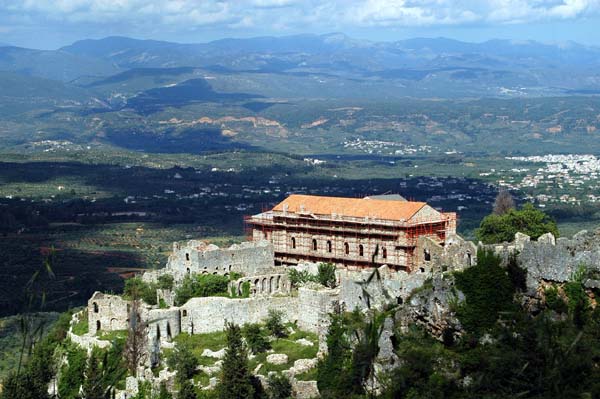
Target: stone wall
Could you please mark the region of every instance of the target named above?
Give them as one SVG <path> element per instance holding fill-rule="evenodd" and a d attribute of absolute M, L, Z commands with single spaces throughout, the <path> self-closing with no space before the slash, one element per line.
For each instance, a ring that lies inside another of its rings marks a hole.
<path fill-rule="evenodd" d="M 326 288 L 314 289 L 303 287 L 298 288 L 298 310 L 297 317 L 298 327 L 303 330 L 315 333 L 319 336 L 320 349 L 326 347 L 325 342 L 325 338 L 329 324 L 330 319 L 329 314 L 339 309 L 339 289 L 328 289 Z"/>
<path fill-rule="evenodd" d="M 234 299 L 222 297 L 215 297 L 193 298 L 179 308 L 181 315 L 181 331 L 193 334 L 208 333 L 224 330 L 226 320 L 241 325 L 248 323 L 256 323 L 267 319 L 269 309 L 281 311 L 285 320 L 293 322 L 297 320 L 298 313 L 298 302 L 296 298 L 290 297 L 278 297 L 259 297 L 240 299 Z"/>
<path fill-rule="evenodd" d="M 176 281 L 181 281 L 186 275 L 194 273 L 199 274 L 215 274 L 228 275 L 233 271 L 247 276 L 259 274 L 266 274 L 274 272 L 274 258 L 273 247 L 268 241 L 246 242 L 239 245 L 235 244 L 225 250 L 214 245 L 195 240 L 191 240 L 184 244 L 174 243 L 172 253 L 169 257 L 166 268 L 159 272 L 172 274 Z"/>
<path fill-rule="evenodd" d="M 594 232 L 582 231 L 574 235 L 572 239 L 562 238 L 555 239 L 553 235 L 549 233 L 539 237 L 537 241 L 531 241 L 529 237 L 521 234 L 513 247 L 508 246 L 494 247 L 505 258 L 507 252 L 511 251 L 517 254 L 517 259 L 520 265 L 527 270 L 527 287 L 529 295 L 535 295 L 540 282 L 546 281 L 560 283 L 569 281 L 575 272 L 583 265 L 591 276 L 600 276 L 600 229 Z M 590 278 L 583 283 L 590 287 L 596 285 L 600 281 Z"/>
<path fill-rule="evenodd" d="M 230 283 L 229 290 L 234 290 L 239 297 L 244 293 L 242 287 L 245 282 L 249 282 L 250 286 L 250 296 L 263 295 L 289 295 L 291 290 L 291 286 L 287 272 L 284 274 L 279 274 L 257 275 L 248 277 L 244 277 Z"/>
<path fill-rule="evenodd" d="M 169 341 L 180 333 L 181 329 L 180 314 L 179 308 L 170 308 L 168 309 L 155 309 L 149 310 L 147 318 L 148 328 L 148 336 L 151 343 L 152 340 Z"/>
<path fill-rule="evenodd" d="M 416 263 L 418 268 L 414 272 L 426 273 L 431 274 L 450 270 L 457 271 L 476 264 L 477 247 L 474 243 L 465 240 L 455 234 L 453 234 L 447 237 L 445 245 L 441 245 L 428 237 L 419 237 L 415 254 L 417 261 Z"/>
<path fill-rule="evenodd" d="M 128 328 L 130 304 L 130 301 L 124 300 L 121 296 L 106 294 L 96 291 L 88 301 L 88 312 L 89 334 L 95 334 L 99 331 L 104 331 L 125 330 Z"/>

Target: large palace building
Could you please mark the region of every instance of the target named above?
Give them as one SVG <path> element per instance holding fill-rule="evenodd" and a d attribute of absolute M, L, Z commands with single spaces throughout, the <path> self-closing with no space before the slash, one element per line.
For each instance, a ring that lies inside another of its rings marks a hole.
<path fill-rule="evenodd" d="M 385 264 L 392 268 L 409 272 L 417 267 L 420 259 L 428 260 L 427 250 L 421 255 L 422 250 L 418 246 L 419 238 L 427 237 L 444 246 L 447 237 L 456 232 L 456 214 L 440 212 L 423 202 L 408 201 L 397 195 L 360 198 L 348 198 L 302 195 L 291 195 L 271 210 L 246 218 L 246 223 L 252 230 L 252 240 L 268 240 L 273 243 L 276 261 L 283 264 L 295 264 L 302 261 L 321 262 L 330 262 L 347 267 L 377 267 Z"/>

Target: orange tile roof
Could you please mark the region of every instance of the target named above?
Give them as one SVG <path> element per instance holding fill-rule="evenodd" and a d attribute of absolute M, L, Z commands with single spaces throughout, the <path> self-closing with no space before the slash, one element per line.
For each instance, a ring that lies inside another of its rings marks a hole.
<path fill-rule="evenodd" d="M 320 215 L 330 215 L 334 213 L 337 215 L 342 216 L 361 218 L 367 217 L 395 221 L 408 220 L 414 216 L 418 211 L 427 204 L 423 202 L 397 201 L 355 198 L 333 197 L 305 195 L 299 195 L 295 194 L 290 196 L 280 203 L 275 206 L 272 210 L 283 212 L 287 204 L 287 212 L 298 213 L 302 209 L 304 213 Z"/>

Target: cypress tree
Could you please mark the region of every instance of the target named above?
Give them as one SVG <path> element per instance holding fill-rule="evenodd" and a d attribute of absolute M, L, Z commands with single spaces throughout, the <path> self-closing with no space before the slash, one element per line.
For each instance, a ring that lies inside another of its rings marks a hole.
<path fill-rule="evenodd" d="M 104 397 L 102 378 L 102 373 L 100 367 L 99 355 L 98 351 L 95 347 L 89 359 L 85 375 L 85 380 L 83 384 L 83 391 L 85 399 L 103 399 Z"/>
<path fill-rule="evenodd" d="M 181 387 L 178 394 L 177 399 L 197 399 L 197 397 L 196 392 L 192 383 L 188 380 L 181 382 Z"/>
<path fill-rule="evenodd" d="M 348 365 L 350 354 L 350 350 L 345 333 L 346 333 L 343 317 L 342 315 L 332 314 L 331 321 L 326 339 L 328 350 L 327 355 L 319 361 L 317 372 L 317 384 L 323 398 L 336 398 L 343 397 L 350 394 L 351 390 L 350 382 L 348 376 Z"/>
<path fill-rule="evenodd" d="M 173 399 L 172 395 L 171 394 L 168 390 L 165 382 L 162 382 L 160 385 L 158 397 L 157 399 Z"/>
<path fill-rule="evenodd" d="M 240 327 L 232 323 L 227 323 L 227 346 L 225 355 L 222 366 L 221 379 L 218 389 L 219 399 L 229 399 L 252 398 L 254 394 L 254 389 L 252 383 L 252 377 L 249 370 L 247 349 L 242 339 L 242 335 Z"/>

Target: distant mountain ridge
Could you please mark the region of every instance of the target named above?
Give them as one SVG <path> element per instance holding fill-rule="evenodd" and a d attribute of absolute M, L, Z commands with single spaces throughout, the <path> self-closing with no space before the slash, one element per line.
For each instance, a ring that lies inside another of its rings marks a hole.
<path fill-rule="evenodd" d="M 307 97 L 362 95 L 363 88 L 381 85 L 388 88 L 383 95 L 423 97 L 524 96 L 569 95 L 573 93 L 594 93 L 600 90 L 600 49 L 571 42 L 560 44 L 545 44 L 533 41 L 492 40 L 480 43 L 471 43 L 445 38 L 415 38 L 390 42 L 378 42 L 352 39 L 341 32 L 321 35 L 306 34 L 278 37 L 259 37 L 239 39 L 222 39 L 204 43 L 177 43 L 154 40 L 142 40 L 118 36 L 82 40 L 56 50 L 34 50 L 15 47 L 0 47 L 0 71 L 40 77 L 106 91 L 109 85 L 112 92 L 124 90 L 128 96 L 135 90 L 147 90 L 165 84 L 177 84 L 184 80 L 159 78 L 159 75 L 172 75 L 177 71 L 185 79 L 203 77 L 201 73 L 232 77 L 225 90 L 238 93 L 256 89 L 256 94 L 279 97 L 295 96 L 282 85 L 270 85 L 269 76 L 292 77 L 296 83 L 298 96 Z M 141 75 L 146 75 L 146 82 L 140 83 Z M 135 85 L 129 84 L 133 79 L 138 79 Z"/>

